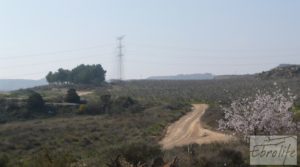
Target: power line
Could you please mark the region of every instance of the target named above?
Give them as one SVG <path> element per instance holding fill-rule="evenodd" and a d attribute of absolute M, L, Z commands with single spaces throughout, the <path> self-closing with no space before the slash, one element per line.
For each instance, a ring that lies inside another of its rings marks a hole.
<path fill-rule="evenodd" d="M 72 61 L 76 61 L 80 59 L 84 59 L 96 57 L 103 55 L 110 54 L 112 54 L 112 52 L 109 52 L 105 54 L 97 54 L 85 56 L 68 58 L 49 61 L 37 63 L 27 64 L 22 64 L 11 66 L 2 66 L 1 71 L 6 70 L 8 70 L 12 68 L 16 69 L 17 68 L 22 68 L 27 67 L 38 66 L 47 64 L 52 63 Z M 248 66 L 263 65 L 278 64 L 276 63 L 193 63 L 193 65 L 220 65 L 243 66 Z M 130 59 L 129 57 L 130 62 L 144 63 L 151 64 L 173 65 L 178 65 L 187 64 L 191 65 L 191 63 L 186 63 L 181 61 L 180 63 L 175 63 L 156 61 L 142 60 L 134 59 Z M 121 63 L 119 59 L 120 67 L 121 67 L 120 74 L 122 74 L 122 61 Z M 122 79 L 122 75 L 120 75 L 121 80 Z M 119 53 L 121 53 L 123 57 L 122 51 Z"/>
<path fill-rule="evenodd" d="M 129 59 L 132 63 L 136 62 L 142 64 L 153 64 L 158 65 L 156 64 L 167 65 L 193 65 L 198 66 L 196 65 L 207 66 L 251 66 L 266 65 L 279 65 L 276 63 L 202 63 L 193 62 L 192 64 L 187 62 L 182 61 L 173 63 L 171 62 L 165 62 L 165 63 L 158 60 L 153 62 L 144 59 L 142 60 L 133 59 Z M 17 68 L 23 68 L 28 66 L 30 67 L 43 65 L 51 63 L 70 61 L 76 61 L 80 59 L 85 59 L 94 57 L 98 57 L 101 55 L 106 55 L 104 54 L 94 54 L 96 55 L 92 55 L 62 59 L 44 62 L 28 64 L 24 64 L 9 66 L 0 67 L 1 68 L 5 68 L 2 71 L 8 70 L 12 68 L 16 69 Z M 64 50 L 49 52 L 27 55 L 11 57 L 0 57 L 0 61 L 2 59 L 12 59 L 32 57 L 46 55 L 51 55 L 65 53 L 73 52 L 82 50 L 86 50 L 95 48 L 99 48 L 108 45 L 95 45 L 93 46 L 75 49 Z M 123 59 L 124 55 L 123 51 L 124 47 L 122 41 L 123 43 L 124 36 L 122 36 L 117 38 L 118 42 L 118 56 L 119 60 L 118 64 L 119 70 L 119 79 L 122 80 L 123 78 L 124 68 Z M 201 51 L 201 49 L 189 48 L 166 47 L 164 48 L 168 50 L 179 49 L 182 51 L 186 50 L 197 51 Z M 217 57 L 217 55 L 201 55 L 197 56 L 193 55 L 193 57 L 201 58 L 206 57 Z M 190 56 L 185 53 L 185 55 L 175 55 L 175 57 L 178 56 L 186 59 L 186 58 Z M 284 57 L 289 57 L 287 56 L 294 57 L 299 56 L 299 54 L 290 54 L 288 55 L 284 55 Z M 283 57 L 283 55 L 265 55 L 273 58 L 280 57 L 278 56 Z M 235 58 L 242 58 L 244 59 L 246 57 L 239 56 Z M 220 52 L 222 51 L 226 52 L 226 50 L 218 50 L 214 50 Z M 39 73 L 31 73 L 30 75 L 41 74 Z M 224 56 L 224 58 L 231 58 L 233 57 Z M 227 50 L 228 52 L 231 51 L 233 52 L 235 50 Z M 27 75 L 29 74 L 17 74 L 20 75 Z M 113 54 L 111 53 L 106 53 L 109 54 Z M 247 50 L 243 51 L 247 52 Z M 160 52 L 159 57 L 161 54 Z M 211 50 L 209 51 L 215 51 Z"/>
<path fill-rule="evenodd" d="M 46 52 L 42 53 L 32 54 L 16 56 L 12 56 L 0 57 L 0 59 L 14 59 L 23 58 L 34 57 L 38 57 L 46 55 L 54 55 L 58 54 L 74 52 L 83 50 L 87 50 L 97 48 L 101 48 L 107 46 L 112 46 L 112 44 L 103 44 L 101 45 L 97 45 L 86 47 L 75 49 L 69 49 L 56 51 L 50 52 Z"/>
<path fill-rule="evenodd" d="M 187 51 L 200 52 L 205 53 L 209 52 L 213 53 L 218 52 L 223 52 L 221 53 L 228 52 L 230 53 L 235 52 L 239 53 L 243 52 L 245 53 L 264 52 L 278 52 L 295 51 L 300 52 L 300 49 L 298 48 L 285 48 L 267 49 L 203 49 L 188 47 L 175 46 L 159 45 L 151 45 L 153 44 L 143 45 L 138 44 L 134 46 L 136 46 L 140 48 L 147 48 L 154 49 L 167 50 L 176 51 L 174 50 Z"/>
<path fill-rule="evenodd" d="M 152 61 L 146 60 L 139 60 L 127 59 L 132 63 L 148 64 L 157 65 L 172 65 L 176 66 L 183 65 L 203 66 L 213 66 L 211 67 L 218 66 L 250 66 L 267 65 L 278 65 L 278 63 L 202 63 L 204 62 L 198 63 L 196 62 L 192 63 L 188 62 L 184 62 L 182 61 L 178 63 L 179 62 L 174 63 L 170 62 Z"/>
<path fill-rule="evenodd" d="M 48 71 L 44 72 L 40 72 L 32 73 L 24 73 L 15 75 L 15 77 L 24 76 L 30 76 L 40 74 L 45 73 L 45 75 L 46 75 Z"/>
<path fill-rule="evenodd" d="M 161 58 L 164 57 L 168 57 L 184 59 L 193 58 L 208 58 L 227 59 L 243 59 L 268 58 L 296 58 L 300 57 L 300 53 L 290 54 L 291 53 L 283 54 L 283 53 L 275 55 L 275 54 L 270 55 L 262 54 L 243 55 L 226 55 L 220 54 L 216 55 L 206 54 L 196 54 L 182 53 L 178 53 L 178 52 L 174 54 L 153 53 L 147 53 L 147 55 L 151 55 L 152 58 L 157 57 Z M 139 54 L 137 51 L 135 52 L 131 50 L 126 52 L 132 53 L 129 55 L 134 56 L 142 57 L 140 56 L 144 53 Z"/>
<path fill-rule="evenodd" d="M 3 67 L 3 65 L 1 71 L 6 70 L 10 70 L 5 68 L 15 68 L 13 69 L 19 68 L 23 68 L 27 66 L 31 67 L 34 66 L 38 66 L 47 64 L 52 63 L 71 61 L 76 61 L 80 59 L 85 59 L 89 58 L 98 57 L 102 55 L 102 56 L 104 55 L 113 54 L 110 52 L 106 54 L 96 54 L 85 56 L 78 57 L 74 58 L 75 57 L 64 59 L 58 59 L 50 61 L 37 63 L 27 64 L 22 64 L 11 66 L 7 66 Z"/>
<path fill-rule="evenodd" d="M 40 74 L 44 74 L 44 76 L 50 71 L 52 70 L 47 70 L 46 72 L 42 72 L 30 73 L 22 73 L 14 74 L 15 77 L 24 76 L 30 76 Z M 77 59 L 73 59 L 69 60 L 65 59 L 65 61 L 72 61 L 76 60 L 75 61 L 79 59 L 84 59 L 96 57 L 99 57 L 99 55 L 93 55 L 89 56 L 81 57 Z M 50 62 L 44 62 L 46 63 L 34 64 L 29 65 L 27 66 L 31 66 L 35 65 L 35 66 L 47 64 Z M 54 62 L 64 62 L 64 60 L 58 60 L 56 61 L 51 61 Z M 16 67 L 12 67 L 15 68 L 22 68 L 25 66 L 14 66 Z M 3 71 L 2 69 L 1 71 Z"/>

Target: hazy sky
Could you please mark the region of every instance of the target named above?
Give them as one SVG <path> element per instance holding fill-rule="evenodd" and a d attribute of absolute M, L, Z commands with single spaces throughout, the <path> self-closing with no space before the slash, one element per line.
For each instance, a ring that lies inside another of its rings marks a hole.
<path fill-rule="evenodd" d="M 124 42 L 125 47 L 124 68 L 126 79 L 143 78 L 153 75 L 165 75 L 194 73 L 235 74 L 254 73 L 269 69 L 281 63 L 300 63 L 300 1 L 294 0 L 194 0 L 87 0 L 0 0 L 0 78 L 27 78 L 38 79 L 43 77 L 50 71 L 56 70 L 60 67 L 70 69 L 79 64 L 102 64 L 107 71 L 108 78 L 115 78 L 117 74 L 116 37 L 120 35 L 126 35 Z"/>

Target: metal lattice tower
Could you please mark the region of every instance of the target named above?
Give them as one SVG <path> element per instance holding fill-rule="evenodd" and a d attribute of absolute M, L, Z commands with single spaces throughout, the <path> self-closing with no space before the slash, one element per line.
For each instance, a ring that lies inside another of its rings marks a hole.
<path fill-rule="evenodd" d="M 123 51 L 124 45 L 123 47 L 122 40 L 123 40 L 125 36 L 121 36 L 117 38 L 118 42 L 118 48 L 117 46 L 118 50 L 119 66 L 119 77 L 120 81 L 123 80 L 123 67 L 124 69 L 123 62 L 123 55 L 124 57 Z"/>

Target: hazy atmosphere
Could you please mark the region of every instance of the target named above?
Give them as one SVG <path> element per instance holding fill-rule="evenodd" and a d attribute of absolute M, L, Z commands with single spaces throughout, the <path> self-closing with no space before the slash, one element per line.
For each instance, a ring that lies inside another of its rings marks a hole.
<path fill-rule="evenodd" d="M 116 38 L 125 34 L 124 45 L 124 79 L 137 79 L 152 76 L 199 73 L 228 74 L 239 74 L 254 73 L 269 69 L 283 63 L 300 64 L 300 42 L 300 1 L 290 0 L 285 1 L 279 0 L 268 0 L 264 1 L 258 0 L 245 1 L 231 0 L 211 0 L 207 1 L 197 0 L 180 1 L 176 0 L 166 0 L 162 1 L 156 0 L 147 1 L 133 0 L 122 1 L 110 0 L 53 0 L 49 1 L 29 0 L 25 1 L 19 0 L 11 0 L 7 1 L 0 1 L 0 75 L 1 79 L 15 78 L 38 79 L 44 78 L 49 71 L 54 71 L 60 67 L 71 69 L 80 63 L 91 64 L 101 64 L 107 71 L 107 79 L 117 78 L 117 43 Z"/>
<path fill-rule="evenodd" d="M 0 0 L 0 167 L 207 167 L 292 166 L 300 166 L 300 6 L 300 1 L 291 0 L 107 0 Z"/>

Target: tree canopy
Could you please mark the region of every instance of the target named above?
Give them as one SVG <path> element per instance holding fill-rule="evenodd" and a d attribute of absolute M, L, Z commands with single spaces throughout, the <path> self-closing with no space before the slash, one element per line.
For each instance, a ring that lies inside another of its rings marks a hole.
<path fill-rule="evenodd" d="M 52 71 L 47 74 L 46 78 L 49 84 L 50 83 L 65 84 L 65 83 L 84 84 L 100 84 L 105 81 L 105 76 L 106 72 L 102 67 L 100 64 L 94 65 L 87 65 L 81 64 L 70 71 L 65 69 L 60 68 L 57 72 L 52 72 Z"/>

